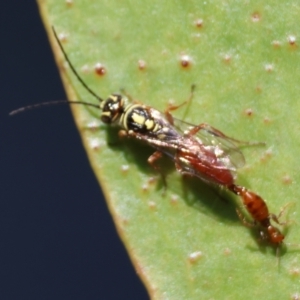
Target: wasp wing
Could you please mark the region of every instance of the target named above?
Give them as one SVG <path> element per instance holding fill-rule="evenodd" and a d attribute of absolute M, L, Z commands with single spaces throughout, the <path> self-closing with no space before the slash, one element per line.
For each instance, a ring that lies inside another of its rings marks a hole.
<path fill-rule="evenodd" d="M 198 140 L 198 142 L 203 144 L 207 149 L 211 148 L 211 150 L 215 153 L 217 158 L 224 167 L 233 171 L 240 168 L 244 166 L 245 162 L 244 156 L 239 147 L 240 147 L 249 143 L 241 141 L 232 138 L 227 136 L 220 131 L 209 125 L 205 123 L 198 125 L 194 125 L 178 119 L 174 118 L 174 127 L 184 135 L 188 136 L 191 135 Z"/>
<path fill-rule="evenodd" d="M 161 112 L 150 107 L 146 107 L 150 113 L 155 123 L 160 125 L 158 130 L 148 131 L 144 133 L 140 132 L 131 132 L 130 135 L 140 140 L 144 140 L 145 142 L 171 158 L 171 159 L 178 162 L 178 151 L 184 152 L 200 165 L 205 166 L 209 169 L 227 170 L 234 173 L 245 164 L 244 156 L 238 147 L 244 143 L 227 136 L 220 131 L 207 124 L 194 125 L 175 118 L 171 119 Z M 185 166 L 186 169 L 191 167 Z M 191 169 L 188 173 L 192 173 Z"/>

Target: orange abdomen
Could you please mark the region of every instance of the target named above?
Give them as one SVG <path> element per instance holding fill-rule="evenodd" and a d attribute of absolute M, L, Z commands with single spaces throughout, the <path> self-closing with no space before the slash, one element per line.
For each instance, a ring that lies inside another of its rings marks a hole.
<path fill-rule="evenodd" d="M 244 188 L 240 188 L 238 192 L 242 198 L 243 199 L 243 203 L 245 206 L 248 212 L 249 212 L 255 221 L 261 222 L 268 218 L 269 216 L 269 212 L 266 204 L 264 200 L 258 195 Z"/>

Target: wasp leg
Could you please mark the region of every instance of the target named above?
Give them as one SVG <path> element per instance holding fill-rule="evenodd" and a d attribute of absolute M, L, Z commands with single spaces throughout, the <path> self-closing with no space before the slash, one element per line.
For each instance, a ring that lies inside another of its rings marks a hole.
<path fill-rule="evenodd" d="M 125 95 L 129 100 L 130 102 L 134 102 L 134 100 L 132 96 L 126 92 L 125 88 L 120 88 L 120 90 L 121 94 Z"/>
<path fill-rule="evenodd" d="M 174 111 L 190 102 L 192 99 L 194 95 L 194 91 L 196 86 L 193 84 L 191 87 L 191 91 L 190 95 L 188 99 L 182 103 L 178 105 L 174 105 L 170 103 L 168 105 L 165 111 L 164 110 L 165 116 L 166 118 L 171 125 L 174 125 L 174 121 L 173 117 L 171 113 L 171 111 Z"/>
<path fill-rule="evenodd" d="M 120 138 L 124 138 L 129 136 L 129 135 L 126 130 L 119 130 L 118 134 Z"/>
<path fill-rule="evenodd" d="M 236 211 L 239 218 L 243 224 L 245 226 L 249 228 L 252 228 L 256 226 L 256 222 L 252 221 L 253 222 L 248 221 L 246 218 L 238 208 L 237 207 Z"/>
<path fill-rule="evenodd" d="M 162 181 L 165 188 L 167 187 L 167 184 L 165 176 L 161 170 L 155 163 L 156 160 L 162 157 L 163 153 L 159 151 L 155 151 L 148 159 L 148 163 L 158 172 L 159 172 L 162 178 Z M 139 134 L 132 131 L 120 130 L 119 133 L 118 132 L 120 138 L 129 137 L 133 138 L 147 142 L 147 138 L 142 135 Z"/>
<path fill-rule="evenodd" d="M 171 125 L 174 125 L 174 121 L 173 116 L 171 113 L 171 111 L 174 111 L 183 106 L 187 104 L 189 102 L 187 101 L 184 102 L 179 105 L 174 105 L 169 103 L 167 107 L 167 108 L 164 113 L 167 120 Z"/>
<path fill-rule="evenodd" d="M 281 209 L 278 215 L 273 214 L 269 214 L 269 217 L 275 222 L 280 225 L 289 225 L 287 224 L 292 223 L 292 221 L 287 221 L 281 222 L 279 221 L 282 216 L 288 207 L 294 203 L 288 203 L 282 208 Z"/>
<path fill-rule="evenodd" d="M 248 221 L 239 209 L 237 207 L 236 211 L 238 216 L 242 223 L 245 227 L 250 228 L 252 229 L 258 225 L 257 222 L 253 221 L 252 222 Z M 260 238 L 257 239 L 257 242 L 260 243 L 264 242 L 269 240 L 269 238 L 263 230 L 258 228 Z"/>
<path fill-rule="evenodd" d="M 148 163 L 155 169 L 159 169 L 159 167 L 153 163 L 158 159 L 161 158 L 163 154 L 161 154 L 163 153 L 159 151 L 155 151 L 148 159 Z"/>
<path fill-rule="evenodd" d="M 126 91 L 124 88 L 120 88 L 120 90 L 121 94 L 127 97 L 130 103 L 131 102 L 137 104 L 144 104 L 140 101 L 135 99 L 128 93 Z"/>
<path fill-rule="evenodd" d="M 166 177 L 161 170 L 154 162 L 163 156 L 163 153 L 159 151 L 155 151 L 148 159 L 148 163 L 158 172 L 159 172 L 162 178 L 162 181 L 165 189 L 167 188 L 167 184 Z"/>

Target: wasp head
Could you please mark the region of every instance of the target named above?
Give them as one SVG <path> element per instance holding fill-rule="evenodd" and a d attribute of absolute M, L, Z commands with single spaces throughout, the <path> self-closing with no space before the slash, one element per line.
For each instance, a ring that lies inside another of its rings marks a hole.
<path fill-rule="evenodd" d="M 111 95 L 110 95 L 108 99 L 107 99 L 102 103 L 100 108 L 102 109 L 101 118 L 102 122 L 106 123 L 107 124 L 112 124 L 117 122 L 122 114 L 124 113 L 124 110 L 126 102 L 126 98 L 119 94 L 113 94 Z"/>

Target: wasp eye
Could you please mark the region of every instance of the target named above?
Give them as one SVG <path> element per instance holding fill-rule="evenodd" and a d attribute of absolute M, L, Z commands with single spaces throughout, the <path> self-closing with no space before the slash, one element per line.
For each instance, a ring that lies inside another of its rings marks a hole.
<path fill-rule="evenodd" d="M 115 104 L 110 98 L 106 100 L 102 109 L 104 113 L 105 112 L 111 112 L 115 110 L 114 105 Z"/>
<path fill-rule="evenodd" d="M 110 112 L 109 111 L 105 112 L 103 111 L 100 117 L 102 122 L 108 124 L 110 124 L 112 121 L 112 117 Z"/>

